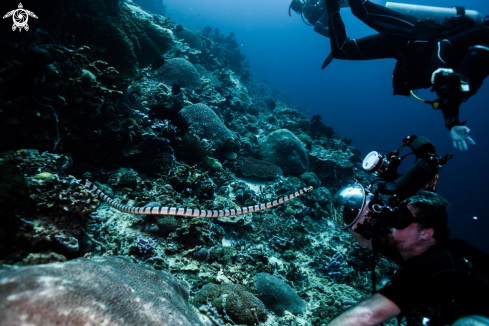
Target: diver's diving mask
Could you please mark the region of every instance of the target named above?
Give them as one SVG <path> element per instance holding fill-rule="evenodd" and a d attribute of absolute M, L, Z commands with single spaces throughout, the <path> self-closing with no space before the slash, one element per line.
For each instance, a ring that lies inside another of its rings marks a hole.
<path fill-rule="evenodd" d="M 376 238 L 384 238 L 389 233 L 391 228 L 402 230 L 406 228 L 415 222 L 422 222 L 424 219 L 419 219 L 413 216 L 411 212 L 407 207 L 409 201 L 405 201 L 397 207 L 392 207 L 384 203 L 380 197 L 376 196 L 366 189 L 360 184 L 352 184 L 342 188 L 333 196 L 330 208 L 332 217 L 336 227 L 343 230 L 350 228 L 367 239 Z"/>

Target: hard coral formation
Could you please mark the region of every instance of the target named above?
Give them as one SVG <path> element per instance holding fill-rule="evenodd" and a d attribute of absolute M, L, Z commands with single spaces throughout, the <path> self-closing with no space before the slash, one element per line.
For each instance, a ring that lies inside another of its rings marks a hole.
<path fill-rule="evenodd" d="M 9 154 L 8 161 L 20 171 L 29 191 L 29 196 L 24 197 L 14 206 L 3 205 L 4 210 L 2 220 L 0 224 L 0 260 L 7 259 L 12 259 L 17 262 L 31 253 L 50 251 L 65 255 L 71 258 L 81 256 L 88 248 L 84 236 L 86 232 L 83 227 L 88 215 L 98 207 L 98 201 L 88 190 L 83 187 L 71 176 L 64 176 L 63 170 L 69 166 L 70 161 L 68 157 L 47 152 L 40 154 L 35 150 L 19 150 Z M 9 254 L 10 248 L 18 248 L 17 256 Z M 23 189 L 19 183 L 18 190 Z"/>
<path fill-rule="evenodd" d="M 188 106 L 182 109 L 179 113 L 180 116 L 184 121 L 188 127 L 189 132 L 198 136 L 203 140 L 205 139 L 214 146 L 224 145 L 229 140 L 233 140 L 235 136 L 224 124 L 214 111 L 204 104 L 193 104 L 195 105 Z"/>
<path fill-rule="evenodd" d="M 29 190 L 29 196 L 31 200 L 31 204 L 35 205 L 38 212 L 46 215 L 55 217 L 66 216 L 76 216 L 80 218 L 96 209 L 98 204 L 98 200 L 79 184 L 75 178 L 71 176 L 65 177 L 61 172 L 68 167 L 70 163 L 70 159 L 66 156 L 53 154 L 46 152 L 41 154 L 36 150 L 20 150 L 10 154 L 7 159 L 2 159 L 0 167 L 6 166 L 10 166 L 9 174 L 4 180 L 15 180 L 16 184 L 15 189 L 12 189 L 13 199 L 18 199 L 17 191 L 20 194 L 26 194 L 26 185 Z M 24 173 L 27 177 L 21 176 L 20 172 Z M 8 189 L 8 182 L 3 189 Z"/>
<path fill-rule="evenodd" d="M 301 175 L 301 180 L 307 185 L 316 188 L 321 184 L 320 180 L 314 172 L 307 172 Z"/>
<path fill-rule="evenodd" d="M 196 68 L 191 63 L 186 60 L 182 58 L 174 58 L 167 61 L 158 71 L 156 78 L 160 80 L 166 84 L 171 86 L 178 87 L 187 88 L 191 90 L 196 90 L 201 88 L 201 84 L 200 75 Z"/>
<path fill-rule="evenodd" d="M 159 271 L 133 263 L 129 258 L 119 257 L 98 257 L 90 259 L 83 258 L 67 262 L 11 269 L 0 272 L 0 323 L 4 325 L 35 324 L 52 325 L 56 324 L 73 325 L 100 324 L 123 325 L 149 324 L 154 325 L 205 325 L 188 301 L 189 290 L 187 283 L 176 278 L 167 272 Z"/>
<path fill-rule="evenodd" d="M 285 173 L 295 175 L 308 171 L 309 167 L 309 162 L 307 152 L 302 143 L 292 132 L 286 129 L 281 129 L 271 133 L 260 140 L 260 145 L 262 150 L 263 156 L 266 160 L 271 162 L 283 169 Z"/>
<path fill-rule="evenodd" d="M 217 262 L 225 266 L 233 263 L 237 256 L 237 254 L 236 249 L 231 247 L 226 247 L 218 246 L 213 248 L 210 250 L 208 260 L 210 263 Z"/>
<path fill-rule="evenodd" d="M 160 218 L 159 218 L 156 223 L 157 227 L 158 225 L 158 230 L 161 234 L 166 235 L 176 230 L 178 226 L 178 221 L 172 216 L 168 216 Z"/>
<path fill-rule="evenodd" d="M 272 163 L 267 161 L 260 160 L 254 159 L 250 157 L 244 157 L 241 162 L 241 173 L 245 176 L 250 177 L 265 178 L 263 179 L 270 178 L 275 178 L 282 175 L 282 171 L 279 167 Z"/>
<path fill-rule="evenodd" d="M 33 177 L 28 184 L 31 191 L 31 200 L 36 204 L 38 212 L 51 216 L 75 215 L 81 218 L 95 210 L 99 202 L 89 191 L 76 182 L 73 177 L 60 177 L 56 175 L 52 175 L 47 179 L 40 179 Z"/>
<path fill-rule="evenodd" d="M 218 78 L 212 73 L 208 71 L 205 67 L 199 64 L 194 64 L 195 68 L 199 71 L 200 75 L 208 79 L 209 79 L 211 85 L 215 88 L 219 88 L 223 85 L 222 84 Z"/>
<path fill-rule="evenodd" d="M 227 321 L 231 320 L 233 323 L 244 324 L 250 326 L 256 325 L 267 320 L 267 316 L 265 307 L 263 303 L 249 292 L 245 286 L 238 284 L 207 284 L 195 295 L 194 302 L 201 304 L 205 304 L 209 303 L 218 310 L 217 311 L 225 315 L 224 319 Z"/>
<path fill-rule="evenodd" d="M 183 39 L 191 48 L 196 49 L 201 49 L 200 40 L 200 38 L 192 31 L 183 27 L 181 29 L 177 29 L 175 33 L 176 37 L 180 38 L 178 39 Z"/>
<path fill-rule="evenodd" d="M 337 182 L 352 175 L 353 170 L 359 161 L 356 153 L 349 148 L 346 144 L 342 144 L 343 148 L 342 149 L 330 148 L 325 148 L 325 145 L 321 145 L 317 143 L 314 143 L 309 154 L 311 158 L 311 166 L 316 171 L 320 178 L 324 180 L 328 183 L 332 183 Z M 334 143 L 334 144 L 338 144 L 339 141 Z"/>

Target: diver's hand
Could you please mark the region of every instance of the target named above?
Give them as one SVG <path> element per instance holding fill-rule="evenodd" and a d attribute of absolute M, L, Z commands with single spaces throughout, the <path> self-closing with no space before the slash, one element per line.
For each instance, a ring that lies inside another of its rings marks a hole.
<path fill-rule="evenodd" d="M 447 76 L 453 74 L 454 72 L 452 69 L 448 68 L 439 68 L 433 72 L 431 78 L 431 84 L 434 85 L 436 80 L 436 77 L 439 76 Z"/>
<path fill-rule="evenodd" d="M 459 150 L 464 151 L 468 150 L 467 143 L 468 142 L 474 145 L 476 144 L 474 140 L 470 137 L 469 138 L 468 134 L 470 131 L 469 127 L 463 126 L 455 126 L 451 128 L 450 132 L 450 136 L 453 142 L 454 147 Z"/>

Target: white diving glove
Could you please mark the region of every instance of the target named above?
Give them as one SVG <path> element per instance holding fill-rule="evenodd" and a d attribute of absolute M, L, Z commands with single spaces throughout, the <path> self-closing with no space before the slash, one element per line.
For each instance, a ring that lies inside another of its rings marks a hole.
<path fill-rule="evenodd" d="M 464 151 L 468 150 L 467 143 L 468 142 L 475 146 L 475 141 L 467 134 L 471 131 L 468 127 L 464 126 L 455 126 L 450 129 L 450 136 L 453 142 L 454 147 L 460 151 Z"/>

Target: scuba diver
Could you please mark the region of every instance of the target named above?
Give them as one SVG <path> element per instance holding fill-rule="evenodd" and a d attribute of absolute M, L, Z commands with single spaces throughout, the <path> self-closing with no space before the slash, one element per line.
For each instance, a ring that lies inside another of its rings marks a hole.
<path fill-rule="evenodd" d="M 455 148 L 463 151 L 468 149 L 467 142 L 476 145 L 469 135 L 470 129 L 459 118 L 459 106 L 476 93 L 489 73 L 489 20 L 483 19 L 476 11 L 467 11 L 460 6 L 453 9 L 387 3 L 386 7 L 373 3 L 368 0 L 349 0 L 349 5 L 354 15 L 379 33 L 357 39 L 351 39 L 347 37 L 345 26 L 340 15 L 340 7 L 348 6 L 347 0 L 329 0 L 311 3 L 303 0 L 293 0 L 289 8 L 300 13 L 313 25 L 315 31 L 330 38 L 332 52 L 323 65 L 322 70 L 335 58 L 346 60 L 367 60 L 393 58 L 397 60 L 393 75 L 394 95 L 412 96 L 417 99 L 441 111 Z M 435 101 L 423 100 L 416 96 L 413 90 L 429 88 L 439 96 Z M 445 20 L 452 10 L 456 15 Z M 429 17 L 436 19 L 423 19 Z"/>
<path fill-rule="evenodd" d="M 357 304 L 334 319 L 328 326 L 347 325 L 378 325 L 397 316 L 399 321 L 405 316 L 408 326 L 420 325 L 431 326 L 453 325 L 460 326 L 489 325 L 489 309 L 486 297 L 489 290 L 489 256 L 458 238 L 449 239 L 447 208 L 449 203 L 434 192 L 440 169 L 451 157 L 450 153 L 442 157 L 436 155 L 434 146 L 426 138 L 413 135 L 405 138 L 400 148 L 385 155 L 375 152 L 368 154 L 363 162 L 364 169 L 372 173 L 378 178 L 365 187 L 358 182 L 342 188 L 333 196 L 330 209 L 332 218 L 337 228 L 349 231 L 360 244 L 374 251 L 372 273 L 373 295 Z M 381 289 L 377 291 L 375 283 L 375 256 L 376 252 L 395 262 L 400 268 L 391 280 Z M 406 154 L 400 158 L 399 152 L 408 145 L 416 157 L 416 161 L 403 176 L 396 172 Z M 395 187 L 386 187 L 393 183 Z"/>

